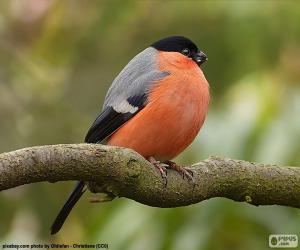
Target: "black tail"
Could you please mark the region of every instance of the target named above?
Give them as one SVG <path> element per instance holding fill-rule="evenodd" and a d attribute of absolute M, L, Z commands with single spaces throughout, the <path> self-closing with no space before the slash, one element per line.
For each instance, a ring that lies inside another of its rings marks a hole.
<path fill-rule="evenodd" d="M 54 222 L 51 227 L 51 233 L 52 235 L 56 233 L 60 230 L 66 219 L 69 214 L 76 203 L 80 198 L 85 191 L 86 190 L 83 190 L 85 185 L 83 181 L 79 181 L 72 192 L 62 208 L 61 209 Z"/>

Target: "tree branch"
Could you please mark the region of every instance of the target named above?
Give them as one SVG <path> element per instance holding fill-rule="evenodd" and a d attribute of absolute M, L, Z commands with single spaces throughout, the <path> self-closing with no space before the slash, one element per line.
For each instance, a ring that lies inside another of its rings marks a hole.
<path fill-rule="evenodd" d="M 83 180 L 89 182 L 89 187 L 92 192 L 104 192 L 121 197 L 126 197 L 150 206 L 163 207 L 176 207 L 192 204 L 215 197 L 223 197 L 237 201 L 245 201 L 254 205 L 271 205 L 276 204 L 300 208 L 300 168 L 294 167 L 282 167 L 216 157 L 211 157 L 192 166 L 194 172 L 195 187 L 192 182 L 182 178 L 176 171 L 168 170 L 168 185 L 164 188 L 164 183 L 157 170 L 141 156 L 129 149 L 108 146 L 96 144 L 67 144 L 65 145 L 52 145 L 27 148 L 7 153 L 0 154 L 0 191 L 26 184 L 45 181 L 54 182 L 72 180 Z"/>

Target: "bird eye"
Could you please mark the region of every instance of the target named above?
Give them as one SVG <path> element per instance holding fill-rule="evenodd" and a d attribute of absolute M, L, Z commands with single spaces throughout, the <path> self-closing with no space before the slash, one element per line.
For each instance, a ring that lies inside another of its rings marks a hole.
<path fill-rule="evenodd" d="M 190 56 L 190 50 L 188 48 L 184 48 L 181 52 L 182 54 L 186 56 Z"/>

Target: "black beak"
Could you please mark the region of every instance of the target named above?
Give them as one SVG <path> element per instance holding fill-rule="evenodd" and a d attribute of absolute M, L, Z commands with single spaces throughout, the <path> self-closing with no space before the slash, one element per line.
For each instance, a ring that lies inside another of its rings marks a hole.
<path fill-rule="evenodd" d="M 192 58 L 199 66 L 203 63 L 208 60 L 207 56 L 201 51 L 199 51 L 199 52 L 195 54 Z"/>

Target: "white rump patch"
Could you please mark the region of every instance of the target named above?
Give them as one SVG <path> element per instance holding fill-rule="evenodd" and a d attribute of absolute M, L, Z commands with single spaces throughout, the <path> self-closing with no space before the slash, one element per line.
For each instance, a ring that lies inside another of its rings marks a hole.
<path fill-rule="evenodd" d="M 130 104 L 129 104 L 127 100 L 123 100 L 122 102 L 118 104 L 113 106 L 113 108 L 116 112 L 121 113 L 132 113 L 132 114 L 136 112 L 138 109 L 138 107 L 135 107 Z"/>

